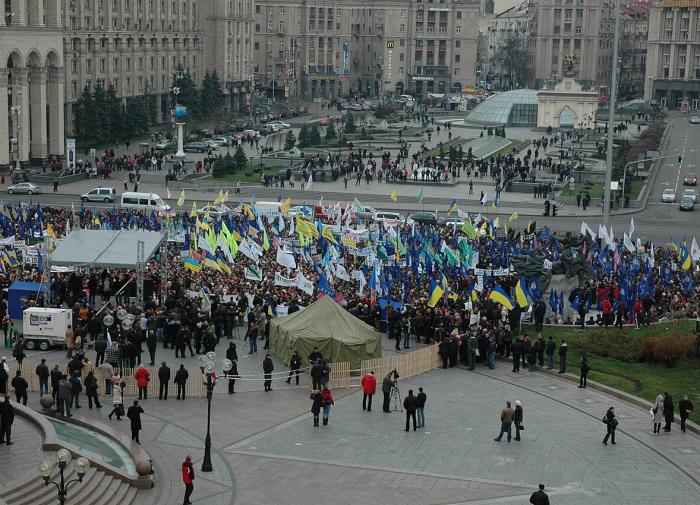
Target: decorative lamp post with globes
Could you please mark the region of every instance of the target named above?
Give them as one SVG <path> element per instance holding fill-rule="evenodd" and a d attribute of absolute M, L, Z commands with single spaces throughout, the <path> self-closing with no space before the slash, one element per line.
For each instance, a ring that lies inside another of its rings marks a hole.
<path fill-rule="evenodd" d="M 214 388 L 216 384 L 217 376 L 214 360 L 216 359 L 216 353 L 210 351 L 209 353 L 200 355 L 198 359 L 206 388 L 207 408 L 207 431 L 205 441 L 205 452 L 201 470 L 203 472 L 211 472 L 213 469 L 211 458 L 211 436 L 210 432 L 211 410 L 211 402 Z M 231 369 L 233 365 L 229 359 L 222 360 L 223 375 L 226 376 Z"/>
<path fill-rule="evenodd" d="M 13 151 L 16 170 L 21 169 L 20 154 L 20 148 L 21 118 L 22 109 L 20 104 L 22 93 L 21 84 L 18 82 L 8 84 L 7 89 L 8 98 L 13 101 L 10 111 L 12 115 L 15 128 L 14 147 Z"/>
<path fill-rule="evenodd" d="M 71 459 L 71 452 L 64 448 L 59 450 L 57 454 L 57 462 L 53 463 L 47 460 L 42 461 L 39 466 L 39 472 L 44 480 L 46 487 L 50 483 L 55 485 L 58 491 L 58 499 L 60 504 L 64 505 L 67 498 L 68 489 L 70 485 L 77 482 L 81 482 L 90 465 L 89 461 L 85 457 L 80 457 L 76 460 L 75 467 L 78 478 L 65 481 L 64 472 Z M 51 473 L 55 465 L 59 469 L 60 483 L 51 480 Z"/>

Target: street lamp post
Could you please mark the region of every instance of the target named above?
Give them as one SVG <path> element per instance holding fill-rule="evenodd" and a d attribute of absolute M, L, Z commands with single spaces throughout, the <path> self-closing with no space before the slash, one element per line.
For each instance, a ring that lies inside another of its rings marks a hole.
<path fill-rule="evenodd" d="M 15 167 L 18 171 L 21 167 L 20 158 L 20 138 L 21 126 L 20 122 L 21 118 L 21 107 L 20 103 L 22 94 L 22 90 L 20 82 L 18 82 L 8 84 L 7 91 L 8 97 L 14 102 L 10 110 L 15 122 L 15 147 L 14 151 L 15 161 Z M 13 96 L 13 94 L 17 101 L 16 105 Z"/>
<path fill-rule="evenodd" d="M 626 175 L 627 167 L 633 164 L 643 163 L 649 161 L 656 161 L 658 160 L 678 157 L 674 154 L 672 155 L 667 155 L 658 157 L 648 158 L 643 159 L 639 160 L 631 161 L 624 165 L 623 172 L 622 191 L 623 199 L 625 194 L 626 180 Z"/>
<path fill-rule="evenodd" d="M 207 404 L 207 431 L 205 441 L 205 452 L 201 470 L 203 472 L 211 472 L 213 469 L 211 458 L 211 436 L 210 432 L 211 412 L 211 402 L 215 385 L 216 385 L 217 375 L 215 371 L 215 365 L 216 353 L 210 352 L 199 356 L 200 369 L 205 379 Z M 222 363 L 222 367 L 224 372 L 224 377 L 232 368 L 232 362 L 225 358 Z"/>
<path fill-rule="evenodd" d="M 58 499 L 60 504 L 64 505 L 67 498 L 68 487 L 77 482 L 81 482 L 90 465 L 89 461 L 83 457 L 79 457 L 75 463 L 77 478 L 65 481 L 64 472 L 71 458 L 71 452 L 64 448 L 58 451 L 57 456 L 57 463 L 53 463 L 47 460 L 42 461 L 39 466 L 39 472 L 44 480 L 46 487 L 50 483 L 55 485 L 58 491 Z M 51 481 L 51 472 L 55 464 L 59 469 L 60 482 Z"/>

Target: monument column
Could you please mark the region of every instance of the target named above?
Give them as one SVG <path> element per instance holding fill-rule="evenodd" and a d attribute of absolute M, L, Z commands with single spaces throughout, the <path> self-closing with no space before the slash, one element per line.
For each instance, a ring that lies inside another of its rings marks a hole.
<path fill-rule="evenodd" d="M 46 114 L 47 104 L 47 73 L 46 68 L 42 67 L 31 68 L 29 76 L 30 78 L 29 86 L 30 90 L 30 108 L 26 110 L 27 115 L 31 112 L 31 118 L 30 122 L 31 128 L 31 145 L 30 147 L 31 157 L 36 160 L 45 160 L 48 154 L 47 135 L 47 118 Z"/>
<path fill-rule="evenodd" d="M 9 117 L 10 113 L 8 109 L 8 95 L 6 91 L 8 83 L 7 71 L 3 68 L 0 72 L 0 166 L 9 164 L 9 157 L 10 145 L 9 140 L 10 136 L 9 127 Z"/>

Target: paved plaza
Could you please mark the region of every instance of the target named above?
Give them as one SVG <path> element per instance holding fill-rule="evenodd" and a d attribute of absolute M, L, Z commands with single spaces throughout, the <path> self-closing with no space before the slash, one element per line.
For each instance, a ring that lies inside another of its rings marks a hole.
<path fill-rule="evenodd" d="M 507 363 L 499 362 L 495 370 L 439 369 L 400 383 L 402 396 L 422 385 L 427 393 L 426 428 L 405 433 L 403 413 L 382 413 L 380 393 L 371 413 L 361 411 L 362 393 L 357 389 L 337 390 L 329 426 L 313 428 L 306 377 L 298 388 L 277 380 L 268 394 L 257 380 L 238 384 L 236 395 L 227 395 L 225 383 L 218 385 L 212 406 L 213 473 L 200 472 L 206 426 L 206 400 L 196 398 L 159 400 L 153 397 L 141 402 L 144 409 L 142 444 L 154 460 L 156 489 L 139 493 L 137 504 L 177 504 L 183 500 L 180 465 L 186 453 L 192 454 L 197 471 L 193 500 L 195 504 L 277 505 L 328 504 L 450 505 L 480 503 L 524 504 L 540 482 L 546 483 L 552 504 L 623 504 L 694 503 L 700 491 L 700 437 L 674 429 L 671 434 L 652 435 L 648 410 L 630 405 L 596 391 L 577 389 L 577 384 L 549 374 L 523 372 L 514 376 Z M 499 415 L 506 399 L 523 403 L 525 431 L 521 442 L 493 441 L 499 430 Z M 75 414 L 98 420 L 129 434 L 129 420 L 107 420 L 111 399 L 104 397 L 102 410 L 88 410 L 86 404 Z M 601 444 L 605 428 L 600 419 L 610 405 L 615 405 L 620 422 L 616 446 Z M 31 468 L 38 458 L 34 450 L 21 451 L 14 445 L 11 458 L 0 458 L 2 467 Z M 239 372 L 243 375 L 259 373 L 263 354 L 248 357 L 240 345 Z M 158 348 L 157 363 L 164 359 L 173 367 L 178 366 L 171 353 Z M 184 360 L 193 380 L 199 379 L 194 358 Z M 30 396 L 30 405 L 37 406 L 36 394 Z M 47 355 L 49 360 L 60 357 L 55 352 Z M 20 425 L 15 441 L 26 428 Z M 285 369 L 276 360 L 276 371 Z"/>

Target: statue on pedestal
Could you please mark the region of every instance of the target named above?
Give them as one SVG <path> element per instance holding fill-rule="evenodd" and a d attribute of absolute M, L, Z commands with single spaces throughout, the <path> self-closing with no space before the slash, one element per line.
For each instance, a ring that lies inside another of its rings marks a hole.
<path fill-rule="evenodd" d="M 579 57 L 577 54 L 569 54 L 562 51 L 563 73 L 565 77 L 574 77 L 575 72 L 574 71 L 574 66 L 577 61 Z"/>

